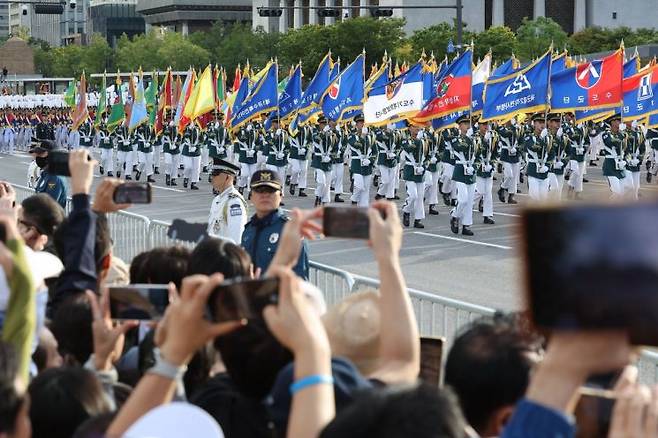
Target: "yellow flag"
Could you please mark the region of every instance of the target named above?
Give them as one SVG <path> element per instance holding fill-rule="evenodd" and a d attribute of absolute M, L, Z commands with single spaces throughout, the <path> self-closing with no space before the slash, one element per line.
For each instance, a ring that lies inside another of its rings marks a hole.
<path fill-rule="evenodd" d="M 186 104 L 182 115 L 191 122 L 200 116 L 214 110 L 214 91 L 211 65 L 208 65 L 197 82 Z"/>

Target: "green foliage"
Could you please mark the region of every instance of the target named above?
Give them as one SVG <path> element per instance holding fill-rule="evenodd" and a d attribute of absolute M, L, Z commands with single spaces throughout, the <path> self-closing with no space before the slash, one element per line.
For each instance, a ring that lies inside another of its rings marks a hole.
<path fill-rule="evenodd" d="M 157 51 L 157 57 L 161 61 L 151 68 L 165 69 L 169 65 L 175 70 L 186 70 L 191 66 L 200 69 L 204 67 L 212 61 L 210 53 L 205 49 L 196 45 L 179 33 L 167 33 L 164 37 L 162 44 Z"/>
<path fill-rule="evenodd" d="M 627 27 L 620 27 L 615 29 L 596 27 L 590 27 L 573 34 L 569 39 L 569 47 L 572 52 L 578 54 L 595 53 L 605 51 L 610 51 L 619 48 L 620 43 L 623 39 L 626 47 L 645 44 L 658 43 L 658 30 L 641 28 L 633 31 Z"/>
<path fill-rule="evenodd" d="M 494 26 L 476 35 L 474 49 L 474 55 L 475 59 L 484 57 L 491 48 L 493 61 L 500 63 L 510 58 L 516 49 L 517 39 L 513 31 L 509 28 L 505 26 Z"/>
<path fill-rule="evenodd" d="M 550 18 L 544 17 L 539 17 L 534 20 L 525 19 L 517 31 L 517 37 L 518 57 L 523 61 L 528 61 L 536 58 L 542 55 L 549 47 L 553 43 L 555 50 L 560 51 L 567 46 L 568 36 L 561 26 Z"/>
<path fill-rule="evenodd" d="M 154 31 L 148 33 L 134 36 L 131 40 L 124 33 L 117 42 L 117 47 L 115 51 L 115 67 L 123 71 L 134 71 L 141 66 L 143 70 L 149 71 L 155 68 L 160 68 L 164 63 L 166 68 L 169 61 L 163 61 L 158 52 L 163 43 L 163 37 L 159 35 Z"/>
<path fill-rule="evenodd" d="M 457 45 L 457 37 L 456 26 L 446 23 L 440 23 L 440 24 L 428 27 L 414 32 L 410 39 L 413 49 L 413 54 L 415 59 L 419 58 L 424 50 L 428 54 L 433 52 L 437 60 L 442 60 L 447 53 L 447 46 L 449 41 L 452 40 L 454 45 Z M 475 40 L 476 34 L 464 29 L 462 35 L 463 44 L 470 44 L 470 42 Z M 488 51 L 488 47 L 484 52 Z"/>

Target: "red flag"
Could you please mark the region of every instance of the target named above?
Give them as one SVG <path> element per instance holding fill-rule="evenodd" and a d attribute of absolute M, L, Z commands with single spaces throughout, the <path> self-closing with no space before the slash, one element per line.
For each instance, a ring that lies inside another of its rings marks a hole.
<path fill-rule="evenodd" d="M 77 130 L 89 117 L 87 106 L 86 91 L 86 79 L 83 71 L 80 81 L 78 91 L 78 101 L 76 102 L 76 106 L 71 115 L 72 123 L 72 130 Z"/>
<path fill-rule="evenodd" d="M 232 91 L 236 93 L 239 88 L 241 83 L 241 69 L 239 64 L 237 68 L 236 68 Z"/>

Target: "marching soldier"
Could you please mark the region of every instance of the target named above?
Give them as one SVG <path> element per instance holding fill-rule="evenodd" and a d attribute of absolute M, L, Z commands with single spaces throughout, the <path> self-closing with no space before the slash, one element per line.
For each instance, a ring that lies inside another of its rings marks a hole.
<path fill-rule="evenodd" d="M 133 167 L 133 153 L 131 138 L 127 128 L 123 124 L 116 129 L 117 135 L 119 169 L 117 171 L 117 177 L 121 177 L 122 169 L 125 173 L 125 180 L 132 180 L 131 176 Z"/>
<path fill-rule="evenodd" d="M 499 154 L 503 167 L 503 180 L 498 191 L 498 197 L 501 202 L 507 202 L 510 204 L 518 204 L 514 197 L 518 189 L 518 184 L 520 177 L 520 158 L 521 152 L 518 148 L 519 134 L 520 129 L 512 121 L 508 121 L 503 125 L 499 126 L 496 131 L 498 135 L 500 148 Z"/>
<path fill-rule="evenodd" d="M 305 191 L 307 187 L 308 159 L 309 150 L 313 148 L 312 140 L 313 136 L 313 130 L 309 125 L 305 125 L 298 128 L 296 135 L 290 137 L 290 155 L 291 171 L 289 193 L 295 196 L 296 189 L 299 188 L 298 195 L 301 197 L 307 197 Z"/>
<path fill-rule="evenodd" d="M 560 114 L 548 114 L 549 134 L 547 138 L 550 150 L 548 180 L 549 193 L 557 200 L 561 200 L 562 192 L 564 184 L 564 173 L 567 162 L 568 144 L 568 139 L 564 134 L 563 130 L 560 125 L 561 123 L 561 118 Z"/>
<path fill-rule="evenodd" d="M 334 132 L 326 126 L 326 118 L 322 115 L 318 120 L 319 128 L 314 138 L 311 167 L 315 169 L 316 193 L 314 206 L 324 205 L 330 202 L 330 187 L 332 164 L 331 152 L 337 139 Z"/>
<path fill-rule="evenodd" d="M 428 141 L 419 127 L 413 125 L 409 127 L 410 137 L 402 141 L 402 154 L 404 158 L 403 179 L 405 183 L 407 193 L 407 197 L 402 209 L 403 213 L 403 225 L 407 227 L 410 226 L 410 218 L 412 211 L 414 215 L 414 228 L 424 228 L 422 221 L 425 217 L 424 205 L 425 179 L 425 163 L 427 156 L 427 152 L 429 148 Z"/>
<path fill-rule="evenodd" d="M 343 130 L 337 127 L 335 121 L 329 119 L 328 126 L 337 139 L 331 151 L 332 163 L 332 176 L 331 187 L 334 192 L 334 202 L 339 203 L 343 203 L 344 201 L 341 197 L 343 194 L 343 183 L 345 164 L 346 143 L 345 140 Z"/>
<path fill-rule="evenodd" d="M 180 145 L 177 138 L 177 130 L 172 120 L 160 139 L 163 146 L 165 169 L 165 182 L 167 186 L 177 186 L 176 179 L 179 174 L 179 167 L 181 155 Z"/>
<path fill-rule="evenodd" d="M 612 193 L 612 198 L 617 199 L 623 197 L 625 193 L 626 181 L 624 181 L 625 177 L 625 170 L 627 162 L 624 159 L 624 153 L 628 139 L 628 135 L 620 130 L 621 118 L 621 114 L 616 114 L 607 119 L 607 121 L 611 127 L 603 133 L 602 138 L 603 143 L 602 152 L 604 156 L 603 169 L 603 174 L 608 181 L 609 186 Z"/>
<path fill-rule="evenodd" d="M 658 173 L 658 129 L 652 128 L 647 130 L 647 140 L 651 148 L 650 154 L 649 158 L 647 162 L 648 166 L 646 179 L 647 183 L 651 183 L 653 177 L 655 177 Z"/>
<path fill-rule="evenodd" d="M 496 131 L 490 130 L 487 122 L 480 122 L 478 126 L 478 131 L 473 135 L 474 146 L 476 150 L 476 173 L 475 196 L 474 202 L 478 201 L 478 210 L 483 213 L 484 219 L 484 224 L 495 224 L 493 217 L 493 199 L 492 195 L 493 185 L 493 172 L 498 154 L 497 148 L 498 138 Z"/>
<path fill-rule="evenodd" d="M 586 166 L 586 154 L 590 138 L 588 134 L 588 129 L 584 126 L 574 126 L 572 117 L 569 113 L 567 114 L 568 122 L 563 128 L 569 140 L 567 151 L 569 158 L 569 165 L 571 173 L 568 183 L 568 198 L 579 199 L 583 189 L 583 185 Z"/>
<path fill-rule="evenodd" d="M 93 127 L 91 121 L 87 121 L 82 124 L 79 129 L 79 146 L 84 147 L 88 149 L 92 147 L 94 138 L 93 137 Z"/>
<path fill-rule="evenodd" d="M 201 168 L 200 133 L 199 129 L 195 126 L 188 126 L 183 136 L 183 141 L 182 156 L 184 169 L 183 174 L 183 187 L 187 188 L 189 183 L 191 190 L 199 190 L 197 184 L 199 180 Z"/>
<path fill-rule="evenodd" d="M 441 149 L 443 144 L 440 133 L 439 131 L 434 131 L 428 140 L 429 148 L 427 156 L 428 162 L 426 173 L 426 184 L 427 200 L 429 204 L 428 215 L 438 215 L 439 213 L 437 205 L 438 203 L 438 195 L 440 175 L 440 162 L 442 151 Z"/>
<path fill-rule="evenodd" d="M 143 125 L 137 129 L 136 133 L 138 148 L 138 169 L 136 175 L 136 180 L 140 180 L 142 173 L 146 171 L 147 178 L 147 182 L 155 182 L 153 175 L 154 170 L 153 161 L 153 146 L 151 132 L 151 128 L 146 125 Z"/>
<path fill-rule="evenodd" d="M 290 145 L 287 131 L 280 129 L 278 119 L 273 119 L 271 125 L 270 131 L 264 136 L 263 143 L 263 155 L 266 156 L 266 162 L 265 167 L 270 170 L 277 172 L 284 182 L 286 178 L 286 168 L 288 164 L 288 156 Z"/>
<path fill-rule="evenodd" d="M 550 146 L 547 138 L 549 133 L 545 128 L 545 118 L 544 114 L 539 113 L 532 116 L 533 132 L 526 135 L 523 141 L 524 147 L 528 155 L 527 176 L 528 176 L 529 196 L 533 201 L 543 201 L 547 199 L 548 195 L 548 178 L 550 151 Z"/>
<path fill-rule="evenodd" d="M 400 146 L 399 135 L 396 131 L 386 128 L 381 128 L 376 131 L 376 143 L 378 148 L 377 163 L 380 173 L 380 181 L 375 199 L 380 199 L 385 198 L 389 200 L 393 200 L 395 195 L 395 173 L 399 162 Z"/>
<path fill-rule="evenodd" d="M 355 117 L 356 129 L 348 138 L 348 143 L 350 147 L 351 157 L 350 171 L 353 173 L 353 193 L 351 197 L 352 204 L 364 207 L 369 206 L 369 195 L 376 152 L 375 147 L 374 136 L 364 126 L 364 119 L 362 115 Z"/>
<path fill-rule="evenodd" d="M 220 112 L 217 116 L 217 118 L 212 127 L 208 129 L 206 139 L 206 147 L 208 151 L 208 155 L 214 164 L 217 159 L 229 160 L 229 153 L 232 159 L 233 154 L 227 150 L 228 138 L 228 130 L 223 126 L 224 114 Z M 209 173 L 209 182 L 212 182 L 212 172 Z"/>
<path fill-rule="evenodd" d="M 646 151 L 646 139 L 640 125 L 634 121 L 627 138 L 627 146 L 625 152 L 625 160 L 627 163 L 625 170 L 625 178 L 629 189 L 632 190 L 633 198 L 637 200 L 639 196 L 641 167 Z"/>
<path fill-rule="evenodd" d="M 455 181 L 457 190 L 457 204 L 451 213 L 450 226 L 453 233 L 458 234 L 460 224 L 462 227 L 462 235 L 471 236 L 474 234 L 470 227 L 473 222 L 472 218 L 475 190 L 475 169 L 474 164 L 477 153 L 473 141 L 467 134 L 470 127 L 470 119 L 469 115 L 464 115 L 457 119 L 459 134 L 452 138 L 450 147 L 453 152 L 456 159 L 452 179 Z"/>
<path fill-rule="evenodd" d="M 113 138 L 108 133 L 104 122 L 102 122 L 97 133 L 98 141 L 98 146 L 100 149 L 100 166 L 99 171 L 102 176 L 107 171 L 107 177 L 113 177 L 114 167 L 114 149 Z"/>
<path fill-rule="evenodd" d="M 443 199 L 446 206 L 456 205 L 457 193 L 455 181 L 453 180 L 453 176 L 456 159 L 452 146 L 452 138 L 459 136 L 459 130 L 452 128 L 448 128 L 442 132 L 442 139 L 444 144 L 442 160 L 440 184 Z"/>
<path fill-rule="evenodd" d="M 234 145 L 234 150 L 239 150 L 239 162 L 241 168 L 238 189 L 244 196 L 248 197 L 249 189 L 248 184 L 253 174 L 257 169 L 257 155 L 260 137 L 253 125 L 250 123 L 244 128 L 240 129 Z"/>
<path fill-rule="evenodd" d="M 223 158 L 213 158 L 213 164 L 211 168 L 212 184 L 213 188 L 217 195 L 212 202 L 208 225 L 208 233 L 210 236 L 228 239 L 239 245 L 241 241 L 243 230 L 248 218 L 247 215 L 247 205 L 244 199 L 234 186 L 234 181 L 240 169 L 238 165 L 234 164 Z"/>

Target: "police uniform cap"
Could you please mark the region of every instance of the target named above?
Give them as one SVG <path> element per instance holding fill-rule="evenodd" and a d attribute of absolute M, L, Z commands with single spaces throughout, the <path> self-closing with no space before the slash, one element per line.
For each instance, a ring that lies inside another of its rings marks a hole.
<path fill-rule="evenodd" d="M 318 117 L 317 123 L 320 124 L 326 124 L 327 122 L 326 116 L 322 115 Z"/>
<path fill-rule="evenodd" d="M 56 145 L 55 144 L 52 140 L 44 139 L 39 142 L 39 144 L 33 144 L 33 147 L 27 152 L 32 153 L 38 153 L 49 152 L 56 149 Z"/>
<path fill-rule="evenodd" d="M 547 120 L 550 121 L 561 121 L 561 114 L 557 113 L 549 113 L 547 117 Z"/>
<path fill-rule="evenodd" d="M 283 187 L 281 181 L 279 174 L 275 171 L 269 170 L 257 170 L 252 176 L 250 182 L 250 187 L 253 189 L 259 187 L 267 186 L 279 190 Z"/>
<path fill-rule="evenodd" d="M 462 123 L 469 123 L 470 125 L 471 120 L 469 115 L 461 115 L 456 121 L 456 122 L 458 125 Z"/>
<path fill-rule="evenodd" d="M 364 118 L 363 114 L 360 114 L 356 116 L 354 120 L 356 121 L 354 122 L 364 122 Z"/>
<path fill-rule="evenodd" d="M 606 123 L 610 124 L 611 122 L 615 120 L 620 120 L 621 122 L 621 114 L 615 114 L 606 119 Z"/>
<path fill-rule="evenodd" d="M 535 113 L 531 118 L 532 122 L 539 121 L 545 121 L 546 119 L 546 115 L 543 113 Z"/>
<path fill-rule="evenodd" d="M 213 158 L 213 164 L 211 168 L 213 177 L 222 173 L 231 175 L 236 176 L 240 168 L 235 164 L 221 158 Z"/>

